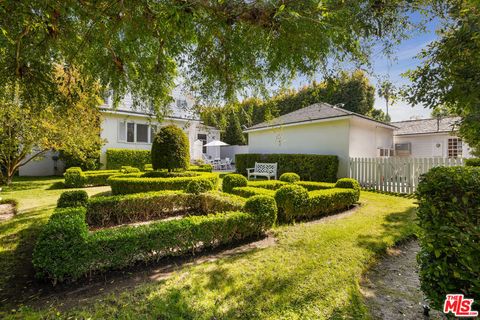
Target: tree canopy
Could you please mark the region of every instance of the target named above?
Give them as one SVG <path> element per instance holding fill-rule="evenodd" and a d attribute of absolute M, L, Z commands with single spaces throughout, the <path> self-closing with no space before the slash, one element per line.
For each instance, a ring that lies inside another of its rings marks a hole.
<path fill-rule="evenodd" d="M 21 86 L 22 99 L 51 103 L 58 95 L 55 84 L 54 68 L 61 63 L 67 73 L 74 65 L 87 79 L 98 80 L 101 86 L 110 89 L 117 101 L 130 91 L 136 104 L 146 103 L 156 109 L 163 107 L 168 99 L 175 79 L 180 75 L 199 96 L 231 101 L 243 88 L 265 89 L 270 83 L 287 81 L 299 73 L 308 75 L 320 70 L 325 71 L 341 60 L 367 64 L 373 40 L 380 39 L 387 48 L 404 37 L 413 26 L 407 15 L 411 9 L 424 1 L 393 0 L 389 1 L 353 0 L 342 1 L 294 0 L 269 0 L 255 1 L 233 0 L 218 1 L 198 0 L 142 0 L 120 1 L 113 0 L 81 1 L 72 0 L 58 1 L 33 0 L 29 1 L 4 0 L 0 2 L 0 83 Z"/>
<path fill-rule="evenodd" d="M 461 117 L 460 136 L 472 147 L 476 154 L 480 156 L 480 27 L 480 3 L 476 1 L 456 0 L 447 2 L 446 12 L 439 10 L 446 8 L 443 6 L 437 7 L 439 14 L 445 16 L 438 40 L 431 43 L 419 55 L 424 61 L 418 68 L 408 74 L 413 84 L 404 91 L 409 101 L 413 104 L 422 104 L 432 109 L 436 108 L 449 109 L 445 113 L 455 114 Z"/>

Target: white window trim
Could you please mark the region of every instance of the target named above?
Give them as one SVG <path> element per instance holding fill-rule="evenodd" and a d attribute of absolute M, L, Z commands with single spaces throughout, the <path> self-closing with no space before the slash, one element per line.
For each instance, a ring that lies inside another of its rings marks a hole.
<path fill-rule="evenodd" d="M 152 144 L 153 140 L 153 138 L 151 134 L 152 126 L 156 126 L 158 131 L 159 124 L 154 124 L 131 120 L 119 120 L 117 126 L 117 142 L 121 143 L 134 144 Z M 148 142 L 138 142 L 137 139 L 137 125 L 147 125 L 148 127 L 147 135 L 148 137 Z M 128 141 L 128 124 L 133 122 L 134 126 L 134 142 Z M 124 129 L 125 131 L 125 138 L 123 141 L 120 137 L 120 129 L 121 123 L 125 123 Z"/>

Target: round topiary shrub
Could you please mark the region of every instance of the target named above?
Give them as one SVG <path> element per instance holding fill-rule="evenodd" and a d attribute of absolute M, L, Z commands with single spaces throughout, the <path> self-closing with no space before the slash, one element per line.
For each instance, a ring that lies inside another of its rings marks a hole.
<path fill-rule="evenodd" d="M 355 190 L 357 194 L 356 201 L 360 200 L 359 199 L 361 187 L 357 180 L 350 178 L 342 178 L 336 181 L 335 188 L 346 188 L 353 189 Z"/>
<path fill-rule="evenodd" d="M 238 187 L 246 187 L 248 183 L 248 181 L 243 175 L 239 174 L 230 174 L 228 175 L 227 175 L 223 178 L 222 187 L 223 192 L 231 193 L 233 188 Z"/>
<path fill-rule="evenodd" d="M 198 194 L 210 191 L 214 189 L 214 185 L 208 180 L 193 180 L 188 183 L 188 184 L 185 190 L 187 193 Z"/>
<path fill-rule="evenodd" d="M 305 205 L 307 204 L 309 196 L 307 189 L 306 189 L 298 185 L 289 184 L 291 185 L 286 185 L 278 189 L 275 194 L 275 199 L 277 204 L 278 210 L 278 217 L 279 221 L 285 222 L 289 222 L 293 221 L 295 217 L 297 212 L 302 213 Z"/>
<path fill-rule="evenodd" d="M 154 170 L 165 169 L 169 171 L 181 169 L 184 170 L 188 169 L 189 163 L 189 142 L 185 133 L 178 127 L 174 125 L 168 125 L 160 129 L 153 140 L 151 152 L 152 164 Z"/>
<path fill-rule="evenodd" d="M 83 190 L 78 190 L 74 191 L 67 191 L 62 193 L 59 198 L 57 202 L 57 207 L 59 208 L 76 207 L 86 207 L 88 203 L 88 197 L 89 199 L 87 192 Z"/>
<path fill-rule="evenodd" d="M 265 231 L 272 227 L 275 222 L 277 218 L 277 206 L 275 201 L 272 197 L 263 195 L 258 195 L 249 198 L 246 202 L 244 208 L 245 211 L 255 215 L 262 226 L 262 230 Z"/>
<path fill-rule="evenodd" d="M 284 173 L 279 177 L 280 181 L 291 183 L 296 183 L 294 182 L 300 181 L 300 177 L 298 174 L 290 172 L 286 172 L 288 173 Z"/>

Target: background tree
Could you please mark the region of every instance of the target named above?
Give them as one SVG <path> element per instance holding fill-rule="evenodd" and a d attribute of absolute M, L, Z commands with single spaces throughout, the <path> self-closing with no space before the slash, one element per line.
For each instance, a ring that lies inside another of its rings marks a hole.
<path fill-rule="evenodd" d="M 385 113 L 380 109 L 372 109 L 368 114 L 370 117 L 378 121 L 387 122 L 391 122 L 391 117 Z"/>
<path fill-rule="evenodd" d="M 422 52 L 419 57 L 424 61 L 416 70 L 407 73 L 413 83 L 404 93 L 411 104 L 421 104 L 432 109 L 438 106 L 445 108 L 454 114 L 461 117 L 459 134 L 469 145 L 476 155 L 480 155 L 480 92 L 479 88 L 480 80 L 480 3 L 476 1 L 468 1 L 457 0 L 446 2 L 437 1 L 439 6 L 435 6 L 440 17 L 444 17 L 438 40 L 431 43 Z"/>
<path fill-rule="evenodd" d="M 341 72 L 337 77 L 328 79 L 319 83 L 314 82 L 310 85 L 302 88 L 297 91 L 289 89 L 280 91 L 277 95 L 264 100 L 256 98 L 250 98 L 246 99 L 240 103 L 232 103 L 222 107 L 201 107 L 200 110 L 201 117 L 205 124 L 216 127 L 222 130 L 226 130 L 227 126 L 229 113 L 224 111 L 232 109 L 237 113 L 241 126 L 249 127 L 255 124 L 270 120 L 281 115 L 291 112 L 318 102 L 326 102 L 334 105 L 342 102 L 345 109 L 366 115 L 373 115 L 377 120 L 384 121 L 388 119 L 381 111 L 373 109 L 375 94 L 375 89 L 364 72 L 358 70 L 351 73 Z"/>
<path fill-rule="evenodd" d="M 174 125 L 169 125 L 161 128 L 157 133 L 152 144 L 151 154 L 152 160 L 152 165 L 154 170 L 165 169 L 169 171 L 181 169 L 182 170 L 187 170 L 190 163 L 189 143 L 188 138 L 184 132 L 178 127 Z"/>
<path fill-rule="evenodd" d="M 396 99 L 397 95 L 396 90 L 394 86 L 390 81 L 386 80 L 385 80 L 380 83 L 380 84 L 378 88 L 378 94 L 381 98 L 385 99 L 386 115 L 388 118 L 389 116 L 389 107 L 392 102 L 393 104 Z"/>
<path fill-rule="evenodd" d="M 246 141 L 238 116 L 234 110 L 230 110 L 228 118 L 228 124 L 225 130 L 223 141 L 231 145 L 245 145 Z"/>
<path fill-rule="evenodd" d="M 95 1 L 51 1 L 35 0 L 27 1 L 5 0 L 0 2 L 0 83 L 20 86 L 21 101 L 30 101 L 44 106 L 53 102 L 59 95 L 55 85 L 55 64 L 60 63 L 67 69 L 76 66 L 81 74 L 111 90 L 116 102 L 128 92 L 132 93 L 134 104 L 139 106 L 146 101 L 157 110 L 165 106 L 177 75 L 187 79 L 187 86 L 202 97 L 230 101 L 246 88 L 265 89 L 273 83 L 286 83 L 299 74 L 309 75 L 317 71 L 327 74 L 331 66 L 345 61 L 360 64 L 367 64 L 373 40 L 380 40 L 387 50 L 415 27 L 407 17 L 414 6 L 422 5 L 423 1 L 391 0 L 387 2 L 366 0 L 328 1 L 309 0 L 257 1 L 138 0 L 122 1 L 101 0 Z"/>
<path fill-rule="evenodd" d="M 102 103 L 99 95 L 89 93 L 98 90 L 91 87 L 86 94 L 77 79 L 72 79 L 68 84 L 63 83 L 59 85 L 59 89 L 63 94 L 66 101 L 70 100 L 69 95 L 76 95 L 75 103 L 68 104 L 66 108 L 50 105 L 41 107 L 24 102 L 18 88 L 7 86 L 2 87 L 2 95 L 0 95 L 0 166 L 4 168 L 0 178 L 8 184 L 11 183 L 13 177 L 20 167 L 43 156 L 50 150 L 64 150 L 79 159 L 84 159 L 86 155 L 85 151 L 101 146 L 98 104 Z M 62 79 L 62 74 L 60 70 L 57 79 Z"/>

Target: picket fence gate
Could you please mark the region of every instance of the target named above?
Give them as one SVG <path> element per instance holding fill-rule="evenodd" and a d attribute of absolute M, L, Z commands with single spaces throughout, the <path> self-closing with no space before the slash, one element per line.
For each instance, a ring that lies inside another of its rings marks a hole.
<path fill-rule="evenodd" d="M 414 193 L 418 185 L 420 175 L 437 166 L 461 166 L 465 163 L 462 158 L 441 158 L 437 157 L 425 158 L 392 157 L 378 158 L 366 158 L 356 157 L 349 160 L 349 176 L 355 179 L 360 183 L 362 187 L 381 191 L 401 193 Z"/>

